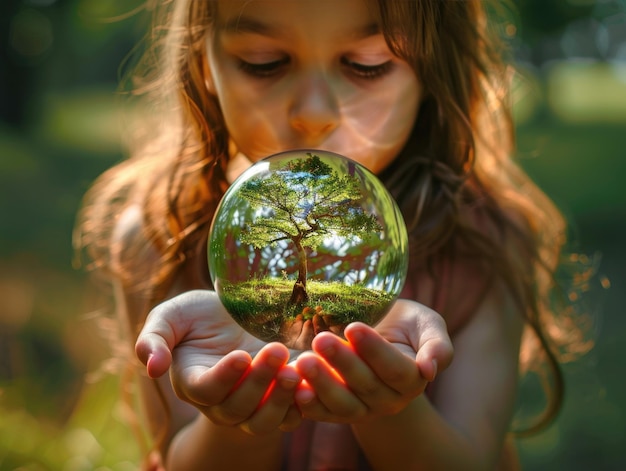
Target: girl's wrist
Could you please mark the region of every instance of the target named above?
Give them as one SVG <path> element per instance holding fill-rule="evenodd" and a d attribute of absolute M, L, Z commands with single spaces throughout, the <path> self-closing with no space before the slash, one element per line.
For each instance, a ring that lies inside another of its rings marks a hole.
<path fill-rule="evenodd" d="M 362 422 L 354 423 L 352 426 L 355 432 L 360 431 L 367 432 L 368 430 L 377 431 L 381 431 L 387 428 L 397 429 L 405 425 L 414 425 L 414 420 L 418 419 L 422 408 L 428 406 L 428 401 L 423 394 L 409 402 L 401 411 L 394 414 L 385 415 L 381 415 Z"/>
<path fill-rule="evenodd" d="M 395 414 L 377 417 L 366 422 L 356 423 L 352 425 L 353 432 L 361 448 L 374 468 L 381 471 L 403 469 L 412 469 L 419 457 L 418 446 L 420 438 L 429 433 L 424 431 L 428 426 L 428 420 L 422 420 L 429 415 L 425 412 L 430 405 L 428 400 L 423 394 L 412 400 L 403 410 Z"/>
<path fill-rule="evenodd" d="M 255 435 L 248 433 L 237 426 L 218 425 L 200 413 L 195 420 L 179 432 L 172 442 L 168 454 L 168 462 L 176 469 L 248 469 L 269 470 L 277 468 L 281 460 L 282 432 L 277 431 L 261 435 Z"/>
<path fill-rule="evenodd" d="M 199 426 L 204 434 L 210 437 L 215 433 L 226 440 L 232 440 L 233 442 L 241 445 L 252 446 L 256 443 L 264 444 L 275 439 L 280 439 L 283 432 L 278 429 L 272 432 L 264 434 L 253 434 L 246 431 L 242 425 L 223 425 L 217 424 L 201 413 L 198 419 L 201 423 Z"/>

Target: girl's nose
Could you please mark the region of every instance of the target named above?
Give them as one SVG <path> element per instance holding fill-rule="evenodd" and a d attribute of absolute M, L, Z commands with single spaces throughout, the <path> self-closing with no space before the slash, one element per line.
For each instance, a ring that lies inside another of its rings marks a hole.
<path fill-rule="evenodd" d="M 298 84 L 295 88 L 289 119 L 291 127 L 306 139 L 319 141 L 330 133 L 338 126 L 340 118 L 339 106 L 332 85 L 324 74 L 307 74 Z"/>

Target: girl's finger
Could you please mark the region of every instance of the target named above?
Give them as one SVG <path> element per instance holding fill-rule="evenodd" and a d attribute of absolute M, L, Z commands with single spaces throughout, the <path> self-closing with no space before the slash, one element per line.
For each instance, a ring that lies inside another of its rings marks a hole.
<path fill-rule="evenodd" d="M 141 334 L 138 339 L 135 348 L 136 354 L 140 361 L 145 364 L 149 378 L 158 378 L 167 372 L 172 362 L 172 356 L 170 348 L 166 340 L 161 335 L 154 333 Z"/>
<path fill-rule="evenodd" d="M 264 434 L 275 430 L 285 423 L 288 413 L 294 402 L 294 392 L 300 380 L 300 377 L 295 369 L 290 367 L 285 367 L 278 374 L 269 391 L 266 395 L 256 411 L 245 423 L 244 429 L 252 434 Z M 294 426 L 294 416 L 290 416 L 288 426 Z"/>
<path fill-rule="evenodd" d="M 300 402 L 303 412 L 306 410 L 311 411 L 316 401 L 323 405 L 332 415 L 345 418 L 356 419 L 362 417 L 366 412 L 366 406 L 347 386 L 339 375 L 317 355 L 312 353 L 305 353 L 298 358 L 296 365 L 299 373 L 314 392 L 314 400 L 306 403 Z M 305 396 L 300 393 L 295 396 L 301 399 Z"/>
<path fill-rule="evenodd" d="M 452 344 L 448 336 L 442 337 L 438 335 L 423 340 L 417 353 L 416 361 L 423 376 L 429 381 L 433 381 L 439 371 L 442 371 L 448 367 L 452 360 L 454 352 Z"/>
<path fill-rule="evenodd" d="M 351 345 L 334 335 L 318 335 L 314 341 L 313 348 L 341 377 L 347 386 L 360 400 L 371 408 L 379 409 L 382 404 L 389 404 L 397 400 L 400 393 L 380 378 L 376 373 L 355 351 Z M 394 348 L 389 345 L 385 345 L 385 348 Z"/>
<path fill-rule="evenodd" d="M 302 421 L 302 414 L 298 407 L 293 403 L 288 409 L 283 421 L 279 427 L 280 430 L 284 432 L 291 432 L 298 428 Z"/>
<path fill-rule="evenodd" d="M 453 355 L 453 346 L 447 330 L 447 326 L 444 319 L 434 311 L 422 305 L 411 303 L 410 304 L 404 303 L 404 308 L 413 310 L 415 321 L 408 330 L 406 334 L 411 340 L 411 344 L 417 353 L 416 360 L 424 377 L 429 381 L 433 381 L 437 373 L 446 369 L 452 361 Z"/>
<path fill-rule="evenodd" d="M 252 361 L 249 369 L 243 378 L 223 401 L 214 408 L 213 412 L 219 421 L 224 424 L 234 425 L 248 420 L 261 403 L 272 386 L 276 376 L 280 370 L 287 362 L 289 358 L 289 352 L 285 346 L 277 343 L 272 343 L 263 348 Z"/>
<path fill-rule="evenodd" d="M 344 334 L 353 346 L 358 354 L 380 380 L 389 387 L 401 394 L 406 394 L 425 387 L 424 380 L 416 363 L 387 341 L 371 328 L 364 324 L 354 323 L 345 328 Z"/>
<path fill-rule="evenodd" d="M 189 322 L 180 322 L 179 310 L 175 309 L 177 305 L 172 299 L 155 307 L 149 314 L 135 344 L 135 351 L 137 356 L 147 367 L 148 375 L 153 378 L 162 376 L 170 367 L 172 359 L 172 352 L 181 339 L 187 334 Z"/>
<path fill-rule="evenodd" d="M 174 368 L 171 374 L 172 384 L 179 397 L 197 406 L 214 406 L 223 402 L 236 385 L 240 382 L 247 372 L 252 361 L 250 355 L 243 351 L 235 351 L 228 354 L 212 367 L 194 366 L 178 370 Z M 179 353 L 177 348 L 175 352 L 175 358 Z"/>
<path fill-rule="evenodd" d="M 135 351 L 137 356 L 142 363 L 146 365 L 148 374 L 152 378 L 156 378 L 162 376 L 170 367 L 172 360 L 172 351 L 176 344 L 176 336 L 170 324 L 161 320 L 153 316 L 150 323 L 146 322 L 135 344 Z"/>

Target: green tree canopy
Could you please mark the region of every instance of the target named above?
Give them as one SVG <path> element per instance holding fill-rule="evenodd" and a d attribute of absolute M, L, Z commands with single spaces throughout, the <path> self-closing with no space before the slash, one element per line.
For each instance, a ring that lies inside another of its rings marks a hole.
<path fill-rule="evenodd" d="M 281 168 L 274 171 L 268 176 L 253 178 L 242 185 L 240 193 L 257 212 L 257 217 L 242 230 L 241 242 L 261 248 L 284 241 L 292 243 L 298 256 L 298 276 L 292 297 L 294 303 L 306 301 L 307 254 L 306 249 L 319 247 L 327 237 L 341 237 L 349 240 L 358 238 L 359 234 L 383 230 L 376 217 L 367 213 L 359 203 L 363 196 L 358 178 L 347 173 L 341 174 L 322 161 L 318 156 L 308 153 L 306 159 L 296 159 L 288 162 Z"/>

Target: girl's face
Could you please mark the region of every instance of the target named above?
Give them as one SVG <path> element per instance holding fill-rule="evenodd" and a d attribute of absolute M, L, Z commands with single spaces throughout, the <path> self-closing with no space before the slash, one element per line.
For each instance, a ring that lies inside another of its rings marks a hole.
<path fill-rule="evenodd" d="M 210 39 L 208 60 L 211 73 L 209 87 L 218 97 L 231 138 L 238 151 L 254 162 L 274 153 L 299 148 L 311 148 L 340 153 L 355 160 L 376 173 L 384 169 L 396 156 L 405 144 L 415 121 L 422 89 L 415 74 L 408 64 L 392 54 L 365 0 L 218 0 L 214 34 Z"/>

